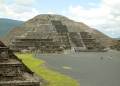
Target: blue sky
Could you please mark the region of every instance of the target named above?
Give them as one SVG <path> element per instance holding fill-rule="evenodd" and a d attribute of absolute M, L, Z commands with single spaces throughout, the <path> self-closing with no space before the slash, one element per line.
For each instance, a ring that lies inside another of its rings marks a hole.
<path fill-rule="evenodd" d="M 25 21 L 39 14 L 58 14 L 66 16 L 76 21 L 83 22 L 93 28 L 95 28 L 108 35 L 112 37 L 120 37 L 120 4 L 120 0 L 0 0 L 0 18 L 7 18 L 12 19 L 21 20 Z"/>
<path fill-rule="evenodd" d="M 50 8 L 51 9 L 59 9 L 63 10 L 71 5 L 80 5 L 85 7 L 89 7 L 89 3 L 94 3 L 99 4 L 99 1 L 98 3 L 99 0 L 97 2 L 95 1 L 97 0 L 39 0 L 39 3 L 36 4 L 36 7 L 45 9 L 46 10 Z"/>

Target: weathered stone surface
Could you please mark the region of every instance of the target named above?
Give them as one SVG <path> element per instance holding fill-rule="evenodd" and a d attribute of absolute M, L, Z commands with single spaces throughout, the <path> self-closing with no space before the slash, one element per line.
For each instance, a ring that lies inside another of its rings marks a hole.
<path fill-rule="evenodd" d="M 36 48 L 38 48 L 41 49 L 42 53 L 45 49 L 45 51 L 55 52 L 55 50 L 62 51 L 62 50 L 71 49 L 76 47 L 78 49 L 94 50 L 98 50 L 103 48 L 104 47 L 109 47 L 113 45 L 114 41 L 113 39 L 94 29 L 89 27 L 86 25 L 80 22 L 76 22 L 65 17 L 64 16 L 56 15 L 42 14 L 44 15 L 39 15 L 35 17 L 34 18 L 29 20 L 20 27 L 18 27 L 19 29 L 16 28 L 11 31 L 7 39 L 8 39 L 6 43 L 11 46 L 12 43 L 12 48 L 18 46 L 16 47 L 24 45 L 26 43 L 31 46 L 24 46 L 25 49 L 31 48 L 35 48 L 37 47 L 35 46 L 40 46 Z M 73 37 L 70 35 L 74 33 L 75 34 L 77 34 L 73 36 L 79 36 L 77 37 Z M 17 42 L 21 40 L 21 44 Z M 49 42 L 48 44 L 46 41 L 46 40 Z M 49 47 L 48 49 L 48 45 Z M 24 40 L 26 41 L 23 41 Z M 14 44 L 15 43 L 17 44 Z M 42 45 L 43 44 L 45 45 Z"/>
<path fill-rule="evenodd" d="M 21 60 L 16 57 L 9 48 L 7 48 L 1 41 L 0 43 L 0 86 L 40 86 L 40 81 L 38 77 L 34 75 L 34 73 L 27 67 L 23 64 Z"/>

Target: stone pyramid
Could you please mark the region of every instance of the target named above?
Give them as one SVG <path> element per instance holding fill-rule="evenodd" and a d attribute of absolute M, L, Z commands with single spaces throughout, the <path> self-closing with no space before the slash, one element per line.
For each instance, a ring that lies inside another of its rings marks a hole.
<path fill-rule="evenodd" d="M 112 45 L 113 41 L 113 39 L 94 29 L 89 27 L 86 25 L 80 22 L 76 22 L 65 17 L 64 16 L 56 15 L 43 14 L 37 16 L 32 19 L 29 20 L 23 24 L 23 25 L 12 30 L 8 36 L 8 44 L 13 50 L 17 50 L 17 51 L 26 49 L 29 50 L 38 50 L 41 52 L 63 52 L 66 50 L 71 50 L 73 49 L 75 51 L 97 51 L 101 50 L 106 47 L 110 47 Z"/>

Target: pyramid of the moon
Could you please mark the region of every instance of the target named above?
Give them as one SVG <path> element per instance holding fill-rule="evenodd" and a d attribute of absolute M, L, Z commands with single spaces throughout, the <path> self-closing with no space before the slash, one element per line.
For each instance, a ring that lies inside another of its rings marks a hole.
<path fill-rule="evenodd" d="M 41 14 L 43 15 L 39 15 L 29 20 L 23 24 L 23 25 L 12 30 L 7 37 L 7 42 L 11 49 L 18 51 L 25 50 L 32 50 L 32 51 L 36 50 L 42 53 L 50 53 L 59 52 L 63 52 L 66 50 L 81 51 L 99 51 L 103 49 L 112 45 L 113 43 L 113 39 L 94 29 L 89 27 L 86 25 L 80 22 L 76 22 L 65 17 L 63 16 L 57 15 Z"/>
<path fill-rule="evenodd" d="M 40 80 L 28 67 L 23 64 L 21 60 L 16 57 L 9 48 L 7 48 L 0 40 L 0 86 L 40 86 Z"/>

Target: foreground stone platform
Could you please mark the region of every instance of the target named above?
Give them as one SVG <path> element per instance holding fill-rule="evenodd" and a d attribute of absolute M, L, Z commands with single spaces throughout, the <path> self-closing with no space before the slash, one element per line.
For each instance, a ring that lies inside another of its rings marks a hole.
<path fill-rule="evenodd" d="M 12 51 L 8 48 L 0 41 L 0 86 L 40 86 L 41 82 L 39 78 L 24 64 L 21 60 L 17 58 L 18 57 L 14 55 Z"/>

